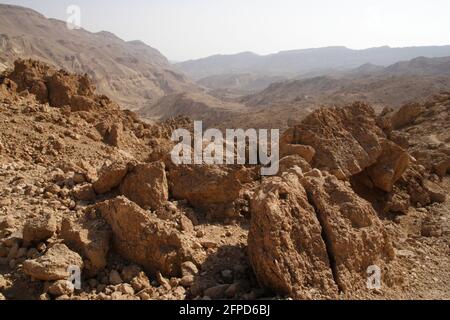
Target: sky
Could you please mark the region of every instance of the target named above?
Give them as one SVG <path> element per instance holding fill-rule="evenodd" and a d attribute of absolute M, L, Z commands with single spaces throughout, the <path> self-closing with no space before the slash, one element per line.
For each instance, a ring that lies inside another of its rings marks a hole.
<path fill-rule="evenodd" d="M 112 32 L 125 40 L 141 40 L 160 51 L 172 61 L 181 61 L 200 58 L 216 54 L 231 54 L 246 51 L 250 51 L 260 54 L 268 54 L 286 50 L 322 47 L 340 45 L 355 49 L 361 49 L 387 45 L 394 47 L 429 45 L 450 45 L 450 0 L 308 0 L 124 0 L 0 0 L 0 3 L 20 5 L 34 9 L 49 17 L 66 21 L 69 16 L 66 9 L 71 5 L 77 5 L 81 10 L 81 26 L 85 29 L 94 32 L 105 30 Z"/>

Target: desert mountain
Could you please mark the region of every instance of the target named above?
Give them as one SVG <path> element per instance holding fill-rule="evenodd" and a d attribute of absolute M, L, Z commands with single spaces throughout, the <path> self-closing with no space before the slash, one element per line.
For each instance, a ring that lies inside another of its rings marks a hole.
<path fill-rule="evenodd" d="M 11 67 L 16 58 L 31 58 L 40 60 L 75 73 L 86 73 L 93 81 L 99 92 L 111 97 L 123 108 L 138 111 L 144 117 L 150 120 L 166 119 L 183 114 L 208 123 L 215 123 L 222 117 L 227 118 L 244 107 L 236 103 L 227 103 L 211 96 L 204 89 L 192 82 L 180 73 L 175 71 L 173 67 L 159 51 L 140 41 L 124 41 L 113 34 L 108 32 L 91 33 L 85 30 L 68 30 L 64 22 L 47 18 L 35 11 L 20 7 L 8 5 L 0 5 L 0 62 L 3 68 Z"/>
<path fill-rule="evenodd" d="M 356 100 L 369 102 L 375 105 L 383 107 L 385 106 L 398 107 L 407 102 L 428 98 L 432 95 L 444 91 L 449 90 L 450 86 L 450 57 L 434 58 L 428 58 L 420 57 L 409 61 L 400 62 L 384 68 L 376 65 L 366 64 L 352 70 L 328 75 L 304 79 L 290 80 L 274 83 L 261 92 L 248 96 L 242 99 L 247 105 L 262 107 L 266 106 L 301 104 L 307 105 L 316 104 L 344 104 Z"/>
<path fill-rule="evenodd" d="M 250 72 L 274 76 L 298 76 L 304 74 L 326 70 L 349 70 L 368 63 L 381 66 L 387 66 L 400 61 L 410 60 L 419 57 L 439 57 L 450 56 L 450 46 L 409 47 L 405 48 L 393 48 L 386 46 L 361 50 L 354 50 L 343 47 L 332 47 L 285 51 L 268 55 L 259 55 L 249 52 L 232 55 L 217 55 L 201 59 L 177 63 L 175 66 L 195 80 L 199 80 L 206 77 L 223 74 L 240 74 Z"/>
<path fill-rule="evenodd" d="M 47 62 L 59 68 L 63 68 L 72 72 L 87 74 L 93 79 L 94 83 L 100 92 L 109 96 L 126 108 L 135 110 L 147 105 L 151 105 L 164 96 L 175 92 L 196 90 L 194 85 L 179 73 L 175 72 L 165 57 L 157 50 L 139 41 L 133 41 L 127 42 L 108 32 L 91 33 L 83 29 L 77 30 L 68 30 L 64 22 L 53 19 L 48 19 L 39 13 L 30 9 L 16 6 L 0 4 L 0 67 L 4 69 L 11 66 L 16 58 L 32 58 Z"/>

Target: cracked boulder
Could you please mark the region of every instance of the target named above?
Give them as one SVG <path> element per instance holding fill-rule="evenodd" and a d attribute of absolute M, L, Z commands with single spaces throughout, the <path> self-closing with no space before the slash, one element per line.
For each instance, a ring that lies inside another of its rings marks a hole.
<path fill-rule="evenodd" d="M 322 177 L 305 177 L 302 182 L 308 194 L 309 201 L 314 207 L 319 221 L 323 229 L 323 236 L 329 254 L 335 280 L 340 290 L 346 292 L 363 287 L 366 283 L 367 268 L 373 264 L 383 268 L 394 256 L 393 248 L 386 231 L 371 204 L 357 195 L 348 184 L 331 175 L 326 175 Z"/>
<path fill-rule="evenodd" d="M 309 204 L 306 192 L 299 180 L 299 176 L 294 173 L 288 173 L 280 177 L 276 177 L 265 180 L 255 193 L 251 203 L 251 223 L 248 240 L 248 253 L 252 267 L 260 284 L 280 294 L 298 299 L 308 298 L 308 291 L 318 291 L 329 298 L 337 293 L 337 287 L 334 281 L 329 259 L 327 254 L 326 247 L 321 235 L 322 229 L 313 207 Z"/>
<path fill-rule="evenodd" d="M 346 182 L 339 180 L 334 176 L 314 170 L 303 175 L 300 170 L 293 169 L 281 177 L 276 177 L 265 180 L 255 194 L 251 202 L 251 224 L 248 241 L 248 252 L 253 269 L 258 280 L 261 284 L 277 293 L 297 299 L 333 297 L 340 291 L 345 292 L 363 288 L 366 284 L 368 267 L 374 265 L 384 268 L 394 255 L 392 246 L 385 229 L 370 203 L 357 196 Z M 311 292 L 319 293 L 320 296 L 311 296 Z"/>

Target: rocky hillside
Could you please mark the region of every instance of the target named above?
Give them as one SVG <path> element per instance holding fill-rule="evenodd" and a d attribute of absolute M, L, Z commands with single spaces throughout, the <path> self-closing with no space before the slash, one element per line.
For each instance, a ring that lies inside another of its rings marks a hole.
<path fill-rule="evenodd" d="M 63 68 L 75 73 L 88 74 L 100 92 L 109 96 L 125 108 L 133 110 L 156 103 L 162 96 L 175 92 L 195 90 L 195 86 L 179 73 L 175 72 L 165 57 L 157 50 L 139 41 L 126 42 L 112 34 L 107 32 L 92 33 L 85 30 L 70 30 L 66 28 L 65 22 L 46 18 L 41 14 L 30 9 L 14 6 L 0 4 L 0 67 L 4 69 L 11 66 L 16 58 L 30 58 L 42 60 L 59 68 Z"/>
<path fill-rule="evenodd" d="M 271 84 L 268 88 L 258 93 L 242 98 L 242 102 L 248 105 L 261 108 L 291 105 L 300 105 L 307 106 L 325 104 L 335 104 L 339 105 L 351 103 L 356 100 L 370 103 L 379 109 L 388 106 L 395 108 L 409 102 L 420 101 L 424 102 L 439 92 L 450 90 L 450 61 L 450 57 L 436 58 L 427 58 L 422 57 L 407 61 L 402 61 L 384 68 L 369 64 L 364 65 L 346 72 L 337 72 L 327 75 L 304 79 L 288 80 Z"/>
<path fill-rule="evenodd" d="M 449 117 L 450 94 L 442 94 L 425 104 L 406 105 L 399 112 L 387 109 L 378 117 L 370 105 L 356 102 L 341 108 L 319 108 L 282 134 L 280 145 L 281 158 L 279 176 L 261 178 L 258 167 L 247 165 L 173 165 L 169 153 L 173 145 L 169 138 L 173 128 L 192 126 L 186 118 L 152 125 L 143 122 L 131 111 L 123 111 L 107 97 L 96 93 L 89 78 L 55 69 L 37 61 L 19 60 L 12 71 L 0 76 L 0 299 L 83 299 L 102 300 L 291 298 L 296 299 L 450 299 L 450 263 L 448 259 L 450 200 L 446 195 L 450 187 Z M 381 268 L 382 288 L 366 288 L 367 268 L 373 265 Z M 82 270 L 80 290 L 67 282 L 69 266 Z"/>

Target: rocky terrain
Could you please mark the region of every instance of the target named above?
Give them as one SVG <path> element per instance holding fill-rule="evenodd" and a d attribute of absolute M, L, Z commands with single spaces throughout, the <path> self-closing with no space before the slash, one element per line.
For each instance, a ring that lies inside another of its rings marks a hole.
<path fill-rule="evenodd" d="M 450 283 L 449 240 L 450 200 L 448 196 L 450 159 L 450 93 L 442 92 L 425 103 L 407 104 L 397 110 L 386 108 L 378 115 L 370 105 L 360 102 L 340 107 L 318 108 L 283 132 L 280 143 L 281 160 L 278 176 L 261 178 L 257 166 L 174 165 L 169 153 L 173 145 L 169 138 L 175 128 L 192 128 L 188 118 L 176 118 L 153 124 L 143 122 L 134 112 L 121 110 L 118 104 L 97 92 L 89 76 L 76 75 L 33 60 L 17 60 L 12 71 L 3 72 L 0 81 L 0 299 L 81 299 L 100 300 L 205 299 L 449 299 Z M 379 289 L 367 289 L 367 267 L 377 265 L 381 269 L 382 285 Z M 81 269 L 81 288 L 77 289 L 68 282 L 69 267 Z"/>

